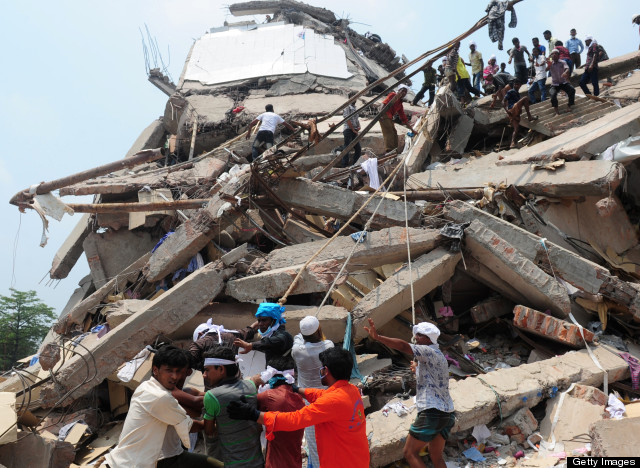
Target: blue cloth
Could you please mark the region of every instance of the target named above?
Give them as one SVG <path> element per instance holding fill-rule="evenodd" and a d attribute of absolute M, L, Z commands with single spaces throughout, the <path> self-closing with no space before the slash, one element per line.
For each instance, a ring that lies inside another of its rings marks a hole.
<path fill-rule="evenodd" d="M 174 233 L 173 231 L 170 231 L 166 233 L 154 247 L 151 252 L 153 252 L 152 253 L 156 251 L 168 237 Z"/>
<path fill-rule="evenodd" d="M 359 370 L 357 362 L 354 343 L 352 335 L 352 318 L 350 313 L 349 313 L 343 341 L 343 349 L 349 351 L 352 357 L 353 361 L 353 366 L 351 374 L 351 378 L 358 378 L 363 384 L 366 383 L 366 380 Z"/>
<path fill-rule="evenodd" d="M 286 323 L 286 320 L 281 316 L 285 309 L 286 308 L 276 303 L 262 303 L 258 305 L 258 309 L 255 315 L 257 317 L 270 317 L 274 319 L 279 323 L 282 324 Z"/>
<path fill-rule="evenodd" d="M 574 53 L 581 54 L 584 50 L 584 46 L 581 40 L 576 37 L 577 38 L 570 38 L 570 39 L 566 41 L 566 46 L 569 51 L 570 54 Z"/>
<path fill-rule="evenodd" d="M 284 376 L 280 375 L 277 375 L 267 381 L 269 382 L 267 382 L 271 389 L 273 389 L 277 382 L 281 381 L 286 382 L 286 378 Z"/>
<path fill-rule="evenodd" d="M 463 452 L 463 455 L 467 458 L 473 461 L 477 462 L 481 462 L 486 460 L 479 451 L 476 447 L 471 447 Z"/>
<path fill-rule="evenodd" d="M 360 231 L 362 232 L 357 232 L 350 235 L 351 238 L 357 243 L 362 243 L 365 241 L 367 233 L 367 231 Z"/>
<path fill-rule="evenodd" d="M 514 89 L 510 89 L 506 94 L 504 98 L 507 101 L 508 109 L 510 109 L 520 100 L 520 96 L 519 92 Z"/>

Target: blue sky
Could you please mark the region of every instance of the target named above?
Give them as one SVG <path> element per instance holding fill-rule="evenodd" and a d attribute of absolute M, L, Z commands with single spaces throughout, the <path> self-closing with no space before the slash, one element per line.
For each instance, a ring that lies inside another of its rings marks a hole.
<path fill-rule="evenodd" d="M 0 77 L 2 148 L 0 155 L 0 212 L 4 227 L 0 232 L 1 249 L 0 294 L 7 294 L 10 286 L 23 290 L 35 289 L 42 300 L 60 312 L 81 278 L 88 273 L 86 258 L 82 257 L 70 275 L 54 288 L 45 286 L 48 276 L 39 284 L 49 269 L 54 255 L 81 215 L 66 217 L 62 222 L 50 221 L 49 245 L 39 248 L 41 225 L 38 217 L 32 210 L 23 215 L 7 202 L 14 193 L 35 183 L 53 179 L 122 158 L 143 129 L 163 113 L 167 97 L 146 80 L 140 31 L 146 24 L 157 40 L 174 80 L 178 79 L 191 44 L 210 27 L 220 26 L 224 20 L 234 21 L 223 2 L 199 0 L 115 0 L 100 2 L 73 0 L 50 2 L 22 0 L 4 3 L 0 27 L 3 67 Z M 313 2 L 355 22 L 352 27 L 361 33 L 369 30 L 378 34 L 398 53 L 412 59 L 464 32 L 483 16 L 487 0 L 458 0 L 454 2 L 434 2 L 363 0 L 342 1 L 328 0 Z M 638 50 L 638 29 L 630 24 L 632 14 L 640 12 L 637 1 L 623 0 L 608 2 L 589 0 L 525 0 L 516 6 L 519 27 L 506 30 L 505 45 L 516 35 L 528 47 L 532 36 L 542 37 L 542 31 L 549 28 L 559 40 L 567 41 L 569 28 L 576 27 L 580 38 L 590 33 L 605 47 L 611 57 Z M 486 28 L 472 35 L 485 59 L 498 50 L 488 39 Z M 506 52 L 498 53 L 498 61 L 506 61 Z M 84 202 L 73 197 L 64 197 L 69 202 Z M 461 50 L 468 53 L 467 40 Z"/>

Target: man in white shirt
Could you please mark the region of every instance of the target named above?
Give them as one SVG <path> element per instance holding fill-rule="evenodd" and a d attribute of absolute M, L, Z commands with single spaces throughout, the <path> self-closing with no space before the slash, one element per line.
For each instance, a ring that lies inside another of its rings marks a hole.
<path fill-rule="evenodd" d="M 535 104 L 537 101 L 535 93 L 537 89 L 540 91 L 541 101 L 547 100 L 546 82 L 547 76 L 547 61 L 544 55 L 541 54 L 539 48 L 535 48 L 532 50 L 533 60 L 533 64 L 535 71 L 535 75 L 532 82 L 530 80 L 528 93 L 530 104 Z"/>
<path fill-rule="evenodd" d="M 247 132 L 246 139 L 249 139 L 253 128 L 259 122 L 261 122 L 260 127 L 252 146 L 252 153 L 250 163 L 254 160 L 265 150 L 274 145 L 274 136 L 276 129 L 279 124 L 282 124 L 291 131 L 295 131 L 295 128 L 288 123 L 277 114 L 274 111 L 273 105 L 268 104 L 264 107 L 266 111 L 255 118 L 249 125 Z"/>
<path fill-rule="evenodd" d="M 184 368 L 188 366 L 189 361 L 184 351 L 173 346 L 165 346 L 156 353 L 152 362 L 152 377 L 140 385 L 133 394 L 129 409 L 117 447 L 104 457 L 108 468 L 141 468 L 222 467 L 221 463 L 213 458 L 198 454 L 189 453 L 181 446 L 190 447 L 189 432 L 196 432 L 204 428 L 203 422 L 190 418 L 171 393 L 174 390 Z"/>

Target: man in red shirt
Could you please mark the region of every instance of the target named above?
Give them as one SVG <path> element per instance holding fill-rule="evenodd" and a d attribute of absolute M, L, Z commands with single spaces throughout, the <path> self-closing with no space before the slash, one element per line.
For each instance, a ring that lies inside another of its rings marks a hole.
<path fill-rule="evenodd" d="M 397 114 L 403 124 L 412 132 L 413 131 L 404 112 L 402 101 L 406 96 L 409 88 L 405 85 L 400 85 L 397 92 L 390 92 L 383 102 L 383 106 L 389 103 L 397 96 L 397 100 L 392 104 L 382 116 L 379 121 L 383 136 L 385 148 L 385 152 L 389 152 L 398 148 L 398 137 L 393 120 L 394 116 Z"/>
<path fill-rule="evenodd" d="M 335 468 L 368 468 L 370 460 L 364 409 L 359 389 L 349 382 L 354 360 L 349 352 L 341 348 L 329 348 L 318 355 L 323 366 L 320 370 L 322 384 L 330 388 L 324 389 L 301 389 L 293 385 L 293 389 L 306 398 L 310 404 L 295 412 L 260 412 L 247 403 L 239 401 L 230 402 L 227 409 L 230 419 L 253 420 L 265 425 L 268 440 L 273 437 L 273 433 L 279 431 L 293 431 L 310 426 L 315 424 L 317 447 L 321 466 Z"/>
<path fill-rule="evenodd" d="M 257 394 L 257 404 L 258 410 L 266 412 L 273 411 L 293 412 L 305 407 L 302 396 L 292 390 L 292 385 L 295 381 L 294 376 L 294 363 L 292 357 L 288 356 L 274 359 L 265 371 L 261 374 L 261 378 L 265 385 L 269 385 L 270 389 Z M 273 439 L 268 441 L 266 453 L 265 468 L 301 468 L 302 464 L 301 446 L 304 433 L 302 428 L 295 431 L 282 431 L 275 433 Z"/>

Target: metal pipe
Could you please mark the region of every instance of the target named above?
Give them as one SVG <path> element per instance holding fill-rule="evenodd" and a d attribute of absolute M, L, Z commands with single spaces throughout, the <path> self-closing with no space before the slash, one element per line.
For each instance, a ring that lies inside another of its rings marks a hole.
<path fill-rule="evenodd" d="M 82 213 L 105 214 L 111 214 L 137 212 L 143 212 L 187 209 L 197 209 L 201 208 L 211 200 L 208 199 L 189 199 L 185 200 L 178 200 L 157 202 L 145 203 L 111 203 L 89 204 L 66 204 L 75 212 Z"/>

